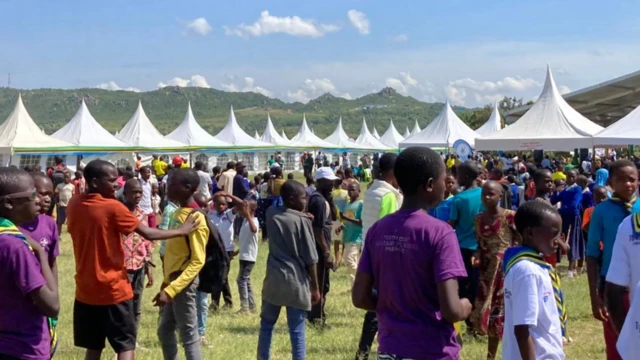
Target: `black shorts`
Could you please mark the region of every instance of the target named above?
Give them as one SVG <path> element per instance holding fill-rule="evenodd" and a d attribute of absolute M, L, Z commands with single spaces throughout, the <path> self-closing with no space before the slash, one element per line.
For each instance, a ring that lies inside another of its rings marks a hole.
<path fill-rule="evenodd" d="M 91 350 L 102 350 L 105 346 L 105 339 L 107 339 L 115 352 L 120 353 L 132 350 L 135 350 L 137 333 L 136 329 L 133 305 L 133 300 L 128 300 L 119 304 L 102 306 L 85 304 L 75 299 L 74 306 L 73 320 L 74 326 L 74 342 L 75 346 Z"/>

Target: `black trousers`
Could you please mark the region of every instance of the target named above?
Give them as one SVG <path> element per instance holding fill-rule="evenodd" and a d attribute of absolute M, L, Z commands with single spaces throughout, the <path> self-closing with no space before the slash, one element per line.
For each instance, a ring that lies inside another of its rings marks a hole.
<path fill-rule="evenodd" d="M 136 330 L 139 326 L 141 313 L 142 301 L 142 296 L 144 289 L 145 283 L 146 267 L 143 267 L 137 270 L 127 270 L 128 277 L 131 284 L 134 296 L 133 299 L 134 319 L 136 327 Z"/>
<path fill-rule="evenodd" d="M 362 331 L 356 356 L 356 360 L 368 360 L 371 349 L 376 335 L 378 331 L 378 322 L 376 313 L 371 311 L 367 311 L 365 315 L 364 320 L 362 327 Z"/>
<path fill-rule="evenodd" d="M 324 258 L 323 256 L 319 256 L 317 267 L 318 284 L 320 291 L 321 295 L 321 299 L 319 303 L 312 306 L 310 313 L 309 311 L 307 317 L 310 322 L 317 322 L 321 324 L 319 325 L 324 325 L 326 321 L 325 305 L 326 301 L 326 297 L 330 289 L 330 268 L 326 267 Z M 318 253 L 321 254 L 323 250 L 318 250 Z"/>
<path fill-rule="evenodd" d="M 465 249 L 461 249 L 461 253 L 467 274 L 467 278 L 463 278 L 458 280 L 459 284 L 459 298 L 468 298 L 473 307 L 477 294 L 479 282 L 479 269 L 472 267 L 471 258 L 475 252 L 475 250 Z M 468 325 L 470 325 L 470 320 L 468 319 L 464 322 Z"/>
<path fill-rule="evenodd" d="M 212 301 L 211 307 L 216 310 L 220 309 L 219 308 L 221 294 L 223 298 L 225 305 L 230 308 L 233 306 L 232 296 L 229 285 L 228 277 L 224 282 L 222 289 L 218 291 L 214 291 L 211 295 Z M 227 252 L 230 258 L 233 252 Z"/>

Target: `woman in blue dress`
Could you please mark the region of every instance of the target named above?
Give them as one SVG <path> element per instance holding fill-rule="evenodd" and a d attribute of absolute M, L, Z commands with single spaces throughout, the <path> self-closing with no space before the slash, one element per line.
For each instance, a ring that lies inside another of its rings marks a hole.
<path fill-rule="evenodd" d="M 586 248 L 583 237 L 582 228 L 581 214 L 580 210 L 582 201 L 583 191 L 581 187 L 576 183 L 577 178 L 577 174 L 576 170 L 572 169 L 565 172 L 566 178 L 566 186 L 562 191 L 554 193 L 551 198 L 551 203 L 554 205 L 560 202 L 561 206 L 559 211 L 562 218 L 562 233 L 569 246 L 568 256 L 569 262 L 568 278 L 572 278 L 577 275 L 576 268 L 577 261 L 584 259 Z M 558 254 L 558 262 L 560 262 L 560 254 Z"/>

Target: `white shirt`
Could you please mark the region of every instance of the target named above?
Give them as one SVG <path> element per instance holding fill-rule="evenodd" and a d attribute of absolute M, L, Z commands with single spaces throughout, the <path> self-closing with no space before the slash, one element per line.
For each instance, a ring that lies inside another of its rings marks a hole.
<path fill-rule="evenodd" d="M 627 287 L 632 290 L 631 299 L 633 301 L 636 286 L 640 281 L 640 252 L 640 237 L 633 236 L 632 225 L 632 216 L 628 216 L 619 225 L 613 249 L 610 265 L 606 277 L 606 281 L 617 285 Z"/>
<path fill-rule="evenodd" d="M 245 261 L 256 262 L 258 251 L 258 232 L 256 231 L 255 233 L 251 231 L 250 223 L 244 218 L 240 231 L 239 236 L 239 260 Z M 251 220 L 254 224 L 257 231 L 259 228 L 259 220 L 254 216 Z"/>
<path fill-rule="evenodd" d="M 153 208 L 151 198 L 152 190 L 152 186 L 151 181 L 147 180 L 139 179 L 142 189 L 142 195 L 139 206 L 143 210 L 145 214 L 153 214 Z"/>
<path fill-rule="evenodd" d="M 236 215 L 233 211 L 233 209 L 228 209 L 222 214 L 220 214 L 215 210 L 209 213 L 208 218 L 215 224 L 218 229 L 224 244 L 225 244 L 225 251 L 229 252 L 234 250 L 234 240 L 233 242 L 234 232 L 233 223 L 235 219 Z"/>
<path fill-rule="evenodd" d="M 198 169 L 197 173 L 200 180 L 198 191 L 203 194 L 208 198 L 210 198 L 211 197 L 210 192 L 210 187 L 212 184 L 212 180 L 210 175 L 206 172 L 199 170 Z"/>
<path fill-rule="evenodd" d="M 640 332 L 638 329 L 640 322 L 640 298 L 636 298 L 636 302 L 632 300 L 631 305 L 622 329 L 618 338 L 617 347 L 618 352 L 622 359 L 628 360 L 633 359 L 637 359 L 640 352 Z M 640 287 L 640 283 L 635 286 L 633 292 L 638 292 Z"/>
<path fill-rule="evenodd" d="M 530 261 L 521 260 L 512 267 L 507 274 L 504 285 L 505 307 L 505 322 L 503 340 L 503 351 L 502 358 L 506 360 L 522 359 L 514 331 L 516 325 L 529 325 L 529 332 L 533 340 L 536 355 L 536 359 L 553 360 L 560 360 L 565 359 L 563 351 L 561 326 L 550 276 L 547 270 Z"/>

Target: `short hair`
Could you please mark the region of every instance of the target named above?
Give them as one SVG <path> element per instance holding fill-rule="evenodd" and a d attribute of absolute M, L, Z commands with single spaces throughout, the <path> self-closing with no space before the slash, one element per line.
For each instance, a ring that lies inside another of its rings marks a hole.
<path fill-rule="evenodd" d="M 444 171 L 445 166 L 439 155 L 431 149 L 424 147 L 409 147 L 402 151 L 398 156 L 395 162 L 394 169 L 394 173 L 399 186 L 405 195 L 414 195 L 417 191 L 419 187 L 425 185 L 429 179 L 436 179 Z"/>
<path fill-rule="evenodd" d="M 558 210 L 549 203 L 545 201 L 535 200 L 525 202 L 525 203 L 519 207 L 515 215 L 514 222 L 517 230 L 522 236 L 527 228 L 540 227 L 543 223 L 545 214 L 559 215 Z"/>
<path fill-rule="evenodd" d="M 99 159 L 97 159 L 88 163 L 84 170 L 84 175 L 87 183 L 89 183 L 95 179 L 99 179 L 107 175 L 107 169 L 116 169 L 115 165 L 107 161 Z"/>
<path fill-rule="evenodd" d="M 615 173 L 621 169 L 627 167 L 631 167 L 635 169 L 635 164 L 629 160 L 618 160 L 614 162 L 609 164 L 609 166 L 608 170 L 611 177 L 616 176 Z"/>
<path fill-rule="evenodd" d="M 389 171 L 393 171 L 395 163 L 398 157 L 398 154 L 394 153 L 384 153 L 379 159 L 378 164 L 379 170 L 381 174 L 385 173 Z"/>
<path fill-rule="evenodd" d="M 64 162 L 64 158 L 61 156 L 55 156 L 54 159 L 55 164 L 62 164 Z"/>
<path fill-rule="evenodd" d="M 187 185 L 195 192 L 200 184 L 199 177 L 196 170 L 188 168 L 181 168 L 175 170 L 172 176 L 171 182 L 174 182 L 183 185 Z"/>
<path fill-rule="evenodd" d="M 480 171 L 476 162 L 472 160 L 467 160 L 457 166 L 456 173 L 459 174 L 465 175 L 467 176 L 472 180 L 476 179 L 479 175 Z M 501 170 L 497 170 L 502 174 Z M 493 168 L 492 171 L 493 173 Z"/>
<path fill-rule="evenodd" d="M 21 169 L 9 167 L 0 167 L 0 196 L 12 194 L 19 192 L 25 186 L 24 179 L 30 175 L 27 171 Z"/>
<path fill-rule="evenodd" d="M 286 199 L 292 196 L 300 195 L 301 194 L 305 192 L 305 188 L 304 187 L 300 182 L 293 180 L 289 180 L 285 181 L 281 188 L 281 195 L 283 199 Z"/>
<path fill-rule="evenodd" d="M 127 165 L 125 168 L 125 171 L 133 171 L 133 167 L 131 165 Z"/>
<path fill-rule="evenodd" d="M 201 161 L 196 161 L 194 165 L 194 168 L 197 170 L 202 170 L 204 166 L 204 163 Z"/>
<path fill-rule="evenodd" d="M 294 174 L 292 173 L 288 173 L 287 175 L 287 179 L 289 180 L 293 180 L 294 178 Z"/>
<path fill-rule="evenodd" d="M 134 178 L 133 178 L 126 180 L 124 187 L 124 191 L 126 191 L 132 187 L 137 186 L 138 186 L 141 188 L 142 188 L 139 180 Z"/>
<path fill-rule="evenodd" d="M 195 192 L 193 196 L 195 202 L 199 204 L 201 202 L 206 203 L 208 202 L 208 198 L 201 192 Z"/>
<path fill-rule="evenodd" d="M 534 183 L 538 183 L 538 182 L 543 180 L 547 175 L 551 176 L 551 171 L 548 169 L 544 168 L 536 171 L 533 175 L 533 179 Z"/>
<path fill-rule="evenodd" d="M 140 167 L 140 169 L 139 169 L 141 173 L 147 171 L 147 170 L 151 171 L 151 166 L 147 165 Z"/>
<path fill-rule="evenodd" d="M 135 173 L 134 175 L 133 171 L 126 170 L 123 174 L 122 173 L 123 178 L 130 179 L 134 179 L 135 177 Z"/>
<path fill-rule="evenodd" d="M 233 169 L 235 169 L 236 163 L 233 161 L 229 161 L 226 166 L 227 171 L 228 170 Z"/>
<path fill-rule="evenodd" d="M 221 173 L 222 170 L 220 166 L 215 166 L 212 170 L 213 174 L 216 174 Z"/>
<path fill-rule="evenodd" d="M 51 179 L 43 173 L 39 172 L 32 172 L 34 173 L 30 173 L 31 177 L 35 180 L 37 179 L 41 179 L 45 180 L 45 179 L 51 182 Z"/>
<path fill-rule="evenodd" d="M 495 167 L 491 169 L 490 173 L 493 175 L 500 176 L 500 177 L 504 176 L 504 172 L 499 168 L 497 167 Z"/>
<path fill-rule="evenodd" d="M 307 185 L 313 185 L 315 181 L 313 177 L 309 175 L 306 176 L 306 181 Z"/>

